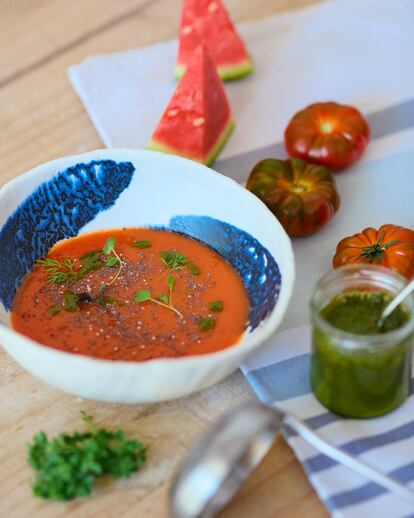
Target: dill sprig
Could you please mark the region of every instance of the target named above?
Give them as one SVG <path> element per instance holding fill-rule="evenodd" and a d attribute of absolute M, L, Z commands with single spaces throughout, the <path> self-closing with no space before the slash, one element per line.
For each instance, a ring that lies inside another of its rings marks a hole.
<path fill-rule="evenodd" d="M 113 284 L 119 276 L 123 267 L 123 263 L 115 249 L 116 237 L 111 237 L 107 239 L 102 250 L 89 252 L 80 257 L 79 261 L 80 265 L 78 269 L 75 269 L 75 264 L 73 260 L 69 258 L 65 258 L 61 261 L 55 258 L 45 258 L 36 260 L 36 264 L 43 266 L 48 274 L 47 282 L 50 284 L 56 284 L 60 285 L 69 284 L 74 284 L 91 272 L 99 270 L 105 266 L 112 267 L 118 265 L 118 270 L 115 276 L 107 285 Z"/>
<path fill-rule="evenodd" d="M 44 267 L 48 274 L 48 278 L 47 282 L 50 284 L 71 284 L 76 282 L 78 278 L 78 272 L 73 268 L 75 267 L 74 263 L 70 258 L 66 258 L 61 261 L 57 259 L 51 258 L 46 258 L 42 259 L 38 259 L 36 263 Z"/>

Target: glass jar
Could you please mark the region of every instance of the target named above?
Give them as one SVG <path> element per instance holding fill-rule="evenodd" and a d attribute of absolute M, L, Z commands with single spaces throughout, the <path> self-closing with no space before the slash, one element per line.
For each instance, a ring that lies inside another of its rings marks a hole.
<path fill-rule="evenodd" d="M 406 316 L 405 323 L 391 331 L 372 334 L 357 334 L 339 329 L 326 319 L 321 312 L 338 297 L 352 293 L 365 294 L 369 297 L 373 294 L 384 293 L 392 297 L 406 285 L 406 280 L 397 273 L 387 268 L 372 265 L 354 264 L 331 271 L 320 279 L 315 288 L 311 301 L 312 347 L 310 374 L 311 387 L 318 400 L 332 412 L 348 417 L 367 418 L 382 415 L 398 407 L 409 396 L 411 380 L 411 363 L 414 322 L 414 296 L 409 296 L 401 306 Z M 363 318 L 363 312 L 359 311 L 355 318 Z"/>

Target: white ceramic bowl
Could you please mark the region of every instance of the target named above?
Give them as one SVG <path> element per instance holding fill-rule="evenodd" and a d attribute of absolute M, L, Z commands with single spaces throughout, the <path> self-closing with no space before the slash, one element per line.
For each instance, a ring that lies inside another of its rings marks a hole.
<path fill-rule="evenodd" d="M 12 357 L 26 369 L 46 382 L 67 392 L 83 397 L 111 402 L 133 403 L 162 401 L 181 397 L 216 383 L 237 368 L 242 360 L 256 349 L 275 331 L 285 312 L 292 290 L 294 278 L 294 263 L 290 240 L 279 223 L 261 201 L 230 179 L 192 161 L 169 155 L 139 150 L 99 150 L 85 154 L 59 159 L 41 165 L 5 185 L 0 191 L 0 342 Z M 16 332 L 10 328 L 8 314 L 16 289 L 37 258 L 43 257 L 51 246 L 61 239 L 94 230 L 138 226 L 162 227 L 184 232 L 205 242 L 221 253 L 240 272 L 249 295 L 251 306 L 248 326 L 240 342 L 222 351 L 205 355 L 135 362 L 102 360 L 59 351 L 36 342 Z"/>

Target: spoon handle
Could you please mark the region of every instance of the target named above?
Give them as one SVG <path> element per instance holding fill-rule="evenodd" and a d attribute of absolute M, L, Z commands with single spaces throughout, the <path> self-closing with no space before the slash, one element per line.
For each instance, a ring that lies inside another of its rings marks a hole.
<path fill-rule="evenodd" d="M 386 307 L 382 314 L 380 319 L 380 323 L 383 323 L 384 321 L 397 307 L 414 289 L 414 280 L 413 278 L 402 291 L 398 293 L 398 295 L 394 298 L 392 300 Z"/>
<path fill-rule="evenodd" d="M 298 420 L 291 415 L 285 414 L 283 422 L 298 433 L 302 438 L 321 452 L 357 473 L 365 477 L 369 480 L 378 484 L 387 489 L 391 492 L 399 496 L 407 502 L 414 506 L 414 492 L 393 478 L 375 469 L 364 462 L 349 454 L 342 449 L 331 444 L 316 433 L 303 422 Z"/>

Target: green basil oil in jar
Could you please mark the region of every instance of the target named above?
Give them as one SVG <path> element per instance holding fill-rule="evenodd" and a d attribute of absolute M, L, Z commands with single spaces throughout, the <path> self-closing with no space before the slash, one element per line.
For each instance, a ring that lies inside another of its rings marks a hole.
<path fill-rule="evenodd" d="M 410 296 L 379 326 L 379 320 L 382 312 L 395 295 L 405 286 L 407 280 L 391 270 L 378 266 L 360 264 L 347 266 L 332 271 L 320 279 L 316 287 L 311 301 L 312 347 L 310 374 L 311 387 L 318 400 L 333 413 L 349 417 L 368 418 L 384 414 L 398 407 L 409 396 L 411 380 L 411 363 L 414 323 L 414 298 Z"/>

